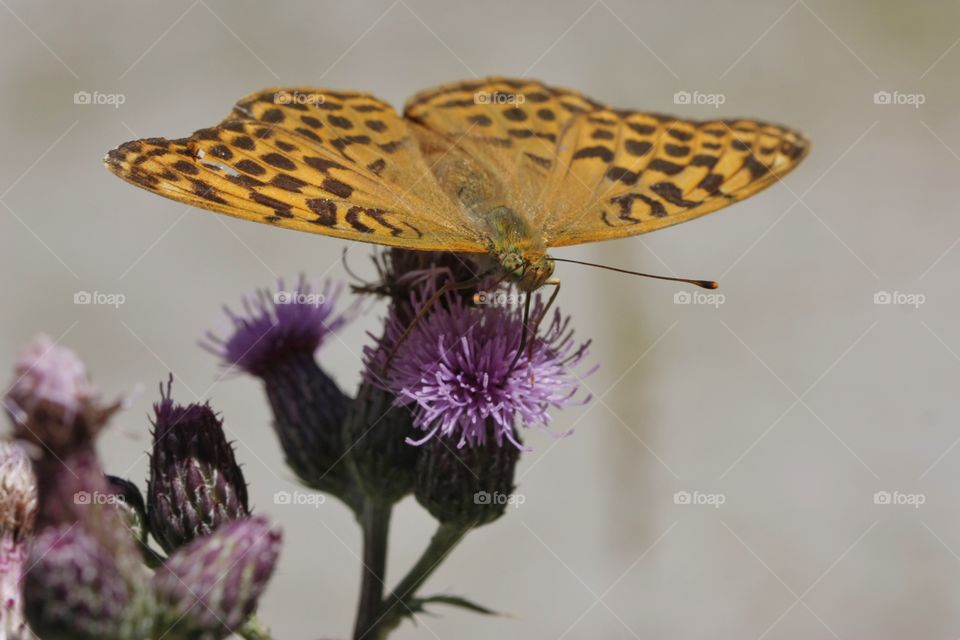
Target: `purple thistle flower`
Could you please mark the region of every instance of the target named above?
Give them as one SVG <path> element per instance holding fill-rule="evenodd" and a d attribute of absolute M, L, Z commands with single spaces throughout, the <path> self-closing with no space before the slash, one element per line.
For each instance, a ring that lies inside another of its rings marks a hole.
<path fill-rule="evenodd" d="M 287 290 L 282 279 L 278 280 L 277 290 L 261 289 L 254 296 L 243 298 L 243 314 L 234 313 L 228 306 L 223 308 L 233 325 L 233 333 L 224 339 L 209 331 L 201 346 L 220 358 L 226 366 L 235 366 L 252 375 L 259 377 L 275 362 L 291 354 L 314 353 L 326 338 L 352 320 L 356 312 L 356 305 L 349 307 L 344 313 L 336 314 L 335 307 L 343 287 L 327 280 L 319 291 L 315 291 L 301 274 L 295 289 Z"/>
<path fill-rule="evenodd" d="M 301 275 L 295 290 L 286 291 L 281 279 L 277 292 L 263 290 L 243 301 L 244 314 L 236 314 L 226 309 L 235 330 L 225 340 L 208 333 L 204 347 L 221 358 L 225 366 L 235 366 L 261 379 L 274 417 L 274 426 L 288 465 L 307 486 L 334 494 L 353 508 L 357 507 L 356 489 L 344 460 L 343 425 L 352 401 L 318 365 L 314 354 L 325 338 L 352 320 L 358 308 L 356 303 L 338 315 L 334 308 L 343 288 L 327 281 L 316 294 Z"/>
<path fill-rule="evenodd" d="M 415 426 L 427 432 L 427 436 L 411 444 L 422 444 L 434 436 L 457 437 L 458 447 L 484 445 L 491 433 L 498 446 L 505 440 L 522 449 L 513 431 L 516 421 L 525 426 L 546 427 L 550 421 L 549 408 L 589 402 L 590 396 L 575 402 L 581 377 L 572 371 L 585 359 L 589 342 L 577 345 L 567 318 L 556 311 L 543 324 L 537 337 L 532 336 L 512 369 L 522 333 L 522 309 L 493 306 L 470 307 L 459 297 L 451 296 L 441 305 L 436 305 L 415 327 L 399 348 L 389 367 L 385 367 L 388 355 L 407 326 L 393 312 L 388 316 L 384 336 L 377 345 L 365 347 L 368 378 L 393 392 L 399 404 L 412 406 Z M 543 313 L 543 304 L 538 296 L 531 312 L 531 324 Z M 428 286 L 415 300 L 415 307 L 420 308 L 433 290 Z"/>
<path fill-rule="evenodd" d="M 275 567 L 281 547 L 282 534 L 270 526 L 266 519 L 257 517 L 234 521 L 178 550 L 158 569 L 153 578 L 154 590 L 163 614 L 160 626 L 173 631 L 173 637 L 204 638 L 224 638 L 239 627 L 254 611 Z"/>

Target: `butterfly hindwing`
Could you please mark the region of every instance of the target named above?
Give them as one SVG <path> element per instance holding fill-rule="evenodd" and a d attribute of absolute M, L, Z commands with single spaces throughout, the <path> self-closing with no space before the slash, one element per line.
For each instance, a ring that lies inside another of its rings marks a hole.
<path fill-rule="evenodd" d="M 529 219 L 537 218 L 540 204 L 545 196 L 549 177 L 555 169 L 559 143 L 577 115 L 597 109 L 600 105 L 576 92 L 551 87 L 530 79 L 489 78 L 480 80 L 448 84 L 417 94 L 406 103 L 405 117 L 442 137 L 469 159 L 475 172 L 483 176 L 483 204 L 488 209 L 505 204 Z M 449 193 L 457 190 L 458 184 L 446 184 Z M 461 179 L 461 174 L 454 174 L 454 179 Z"/>
<path fill-rule="evenodd" d="M 336 237 L 425 250 L 486 251 L 478 226 L 439 187 L 407 125 L 390 106 L 367 94 L 291 88 L 265 90 L 239 101 L 230 116 L 217 126 L 200 130 L 185 139 L 150 138 L 127 143 L 110 152 L 105 160 L 109 169 L 125 180 L 166 197 L 241 218 Z"/>

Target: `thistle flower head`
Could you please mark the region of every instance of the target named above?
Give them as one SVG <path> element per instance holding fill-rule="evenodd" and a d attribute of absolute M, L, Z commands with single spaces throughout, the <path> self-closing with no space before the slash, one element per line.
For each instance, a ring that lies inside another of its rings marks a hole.
<path fill-rule="evenodd" d="M 264 289 L 242 301 L 243 313 L 235 313 L 229 307 L 224 309 L 233 326 L 233 332 L 224 339 L 210 332 L 200 346 L 220 357 L 226 366 L 235 366 L 252 375 L 260 376 L 275 362 L 293 354 L 314 353 L 328 335 L 337 331 L 354 317 L 356 309 L 355 305 L 339 315 L 334 311 L 343 287 L 326 280 L 322 287 L 314 289 L 301 274 L 294 289 L 287 289 L 281 278 L 275 291 Z"/>
<path fill-rule="evenodd" d="M 97 389 L 90 383 L 85 366 L 76 353 L 67 348 L 56 345 L 49 336 L 41 334 L 23 348 L 15 365 L 14 373 L 16 380 L 9 393 L 15 398 L 36 402 L 45 401 L 57 404 L 75 412 L 79 411 L 83 402 L 95 399 L 98 394 Z"/>
<path fill-rule="evenodd" d="M 234 455 L 232 447 L 226 440 L 221 421 L 208 404 L 178 405 L 171 398 L 171 380 L 160 402 L 155 404 L 154 439 L 148 484 L 148 519 L 151 532 L 163 548 L 169 552 L 198 537 L 208 534 L 227 522 L 249 515 L 246 483 Z"/>
<path fill-rule="evenodd" d="M 545 427 L 550 423 L 549 409 L 589 400 L 575 400 L 582 378 L 573 371 L 585 358 L 589 343 L 577 344 L 567 318 L 557 311 L 543 322 L 538 336 L 531 336 L 513 367 L 522 334 L 522 309 L 496 306 L 469 306 L 460 297 L 449 297 L 443 305 L 435 305 L 402 342 L 388 368 L 385 361 L 407 326 L 393 312 L 388 318 L 384 336 L 378 344 L 365 348 L 368 378 L 396 394 L 398 403 L 412 406 L 415 426 L 427 432 L 426 436 L 414 444 L 421 444 L 435 435 L 456 438 L 459 447 L 485 444 L 490 434 L 500 446 L 505 439 L 521 449 L 519 441 L 513 436 L 515 424 Z M 535 320 L 544 312 L 542 303 L 538 297 L 530 317 Z M 414 302 L 419 309 L 431 289 L 424 288 Z"/>
<path fill-rule="evenodd" d="M 15 380 L 4 398 L 3 404 L 13 420 L 17 437 L 58 452 L 71 448 L 88 444 L 120 405 L 100 405 L 98 389 L 90 383 L 84 364 L 72 350 L 56 345 L 48 336 L 39 335 L 22 350 L 14 369 Z"/>
<path fill-rule="evenodd" d="M 343 423 L 351 401 L 317 363 L 314 353 L 327 337 L 341 328 L 356 315 L 356 303 L 341 313 L 334 311 L 343 287 L 328 281 L 315 291 L 302 275 L 293 290 L 287 290 L 281 280 L 276 291 L 262 290 L 244 299 L 242 315 L 226 309 L 234 331 L 223 339 L 209 333 L 202 346 L 221 358 L 225 365 L 234 366 L 262 380 L 274 418 L 274 427 L 289 466 L 304 483 L 313 488 L 329 492 L 352 505 L 352 479 L 343 461 L 345 450 L 342 443 Z"/>
<path fill-rule="evenodd" d="M 81 526 L 48 527 L 37 536 L 28 559 L 29 570 L 24 581 L 25 612 L 32 628 L 41 637 L 54 640 L 63 639 L 90 640 L 124 637 L 122 629 L 126 623 L 131 604 L 135 597 L 135 588 L 123 576 L 115 561 L 112 551 L 104 546 Z"/>
<path fill-rule="evenodd" d="M 33 637 L 27 630 L 23 615 L 22 576 L 37 510 L 36 483 L 27 455 L 17 443 L 0 440 L 0 638 L 10 638 L 14 640 L 26 640 Z"/>
<path fill-rule="evenodd" d="M 281 545 L 281 534 L 263 518 L 247 518 L 227 524 L 212 534 L 198 539 L 174 553 L 154 575 L 153 584 L 157 599 L 165 615 L 164 625 L 172 630 L 174 637 L 205 638 L 224 638 L 237 628 L 255 611 L 260 595 L 265 589 L 277 561 Z"/>
<path fill-rule="evenodd" d="M 36 482 L 30 461 L 22 447 L 14 442 L 0 441 L 0 534 L 9 534 L 15 540 L 24 540 L 32 533 L 37 511 L 37 493 Z"/>

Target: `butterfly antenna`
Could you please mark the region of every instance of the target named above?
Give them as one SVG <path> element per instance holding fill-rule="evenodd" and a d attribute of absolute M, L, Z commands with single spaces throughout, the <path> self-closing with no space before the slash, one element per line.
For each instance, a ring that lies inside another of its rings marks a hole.
<path fill-rule="evenodd" d="M 661 280 L 679 282 L 691 284 L 706 289 L 716 289 L 720 286 L 716 281 L 684 278 L 656 275 L 618 268 L 600 264 L 570 259 L 557 258 L 553 257 L 552 260 L 556 262 L 564 262 L 599 268 L 615 272 Z"/>

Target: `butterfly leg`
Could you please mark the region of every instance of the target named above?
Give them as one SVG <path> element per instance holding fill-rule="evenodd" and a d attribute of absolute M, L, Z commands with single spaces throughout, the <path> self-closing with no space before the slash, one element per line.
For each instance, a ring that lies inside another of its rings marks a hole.
<path fill-rule="evenodd" d="M 543 285 L 551 285 L 555 287 L 542 311 L 537 318 L 533 325 L 532 329 L 529 328 L 529 315 L 531 299 L 530 294 L 526 294 L 522 323 L 521 341 L 510 367 L 509 371 L 512 372 L 519 360 L 520 356 L 526 347 L 527 351 L 528 362 L 532 357 L 532 352 L 539 329 L 541 323 L 554 303 L 559 294 L 561 283 L 559 279 L 548 279 Z"/>
<path fill-rule="evenodd" d="M 518 363 L 520 356 L 523 352 L 528 342 L 529 336 L 529 330 L 528 326 L 531 298 L 529 293 L 525 293 L 525 297 L 523 314 L 521 323 L 522 327 L 521 332 L 520 342 L 514 357 L 508 370 L 508 375 L 512 372 Z"/>
<path fill-rule="evenodd" d="M 532 333 L 534 337 L 538 334 L 541 323 L 547 315 L 548 312 L 555 302 L 559 294 L 561 286 L 561 282 L 559 278 L 553 278 L 546 281 L 543 285 L 551 285 L 555 287 L 548 300 L 548 301 L 543 310 L 535 322 Z M 528 359 L 532 354 L 532 349 L 533 343 L 531 342 L 530 347 L 530 351 L 528 354 Z"/>
<path fill-rule="evenodd" d="M 384 375 L 388 372 L 390 366 L 400 347 L 410 335 L 416 326 L 427 314 L 430 310 L 443 296 L 455 291 L 477 287 L 490 276 L 487 272 L 460 282 L 447 281 L 421 306 L 414 318 L 406 328 L 392 348 L 385 362 L 383 369 Z"/>

